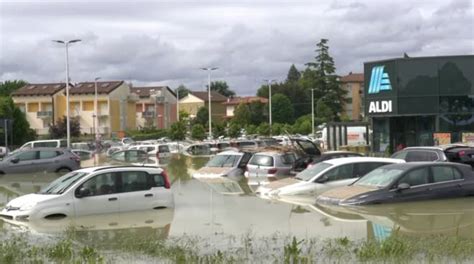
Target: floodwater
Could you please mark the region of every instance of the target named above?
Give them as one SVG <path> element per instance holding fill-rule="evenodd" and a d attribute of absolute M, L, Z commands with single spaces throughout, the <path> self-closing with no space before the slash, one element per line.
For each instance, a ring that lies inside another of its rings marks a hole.
<path fill-rule="evenodd" d="M 356 209 L 333 207 L 322 207 L 313 203 L 314 197 L 299 197 L 293 200 L 279 201 L 262 199 L 253 193 L 254 188 L 249 186 L 243 181 L 235 181 L 227 179 L 221 179 L 204 182 L 191 178 L 190 174 L 205 164 L 206 159 L 174 156 L 166 168 L 171 178 L 175 201 L 175 208 L 123 214 L 99 215 L 82 217 L 74 219 L 44 220 L 29 223 L 18 226 L 0 221 L 0 234 L 8 232 L 22 232 L 27 229 L 31 234 L 48 235 L 61 233 L 72 225 L 78 230 L 87 230 L 90 236 L 102 239 L 107 238 L 114 239 L 129 232 L 136 234 L 154 234 L 158 238 L 177 237 L 185 235 L 212 239 L 216 244 L 230 236 L 244 236 L 249 233 L 256 236 L 271 236 L 276 234 L 301 238 L 313 237 L 334 238 L 346 237 L 355 240 L 384 239 L 394 232 L 411 236 L 439 234 L 474 238 L 474 198 L 469 198 L 360 207 Z M 35 173 L 31 174 L 4 175 L 0 176 L 0 207 L 4 206 L 8 201 L 20 195 L 38 191 L 45 185 L 61 175 L 55 174 Z M 108 235 L 100 235 L 106 231 Z"/>

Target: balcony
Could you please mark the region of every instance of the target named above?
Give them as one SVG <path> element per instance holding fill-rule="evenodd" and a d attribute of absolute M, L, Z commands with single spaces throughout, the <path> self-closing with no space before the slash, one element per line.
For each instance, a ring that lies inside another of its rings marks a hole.
<path fill-rule="evenodd" d="M 51 118 L 53 114 L 53 112 L 51 111 L 38 111 L 37 114 L 37 118 Z"/>
<path fill-rule="evenodd" d="M 153 118 L 155 116 L 155 112 L 153 111 L 146 111 L 142 112 L 142 117 L 145 118 Z"/>

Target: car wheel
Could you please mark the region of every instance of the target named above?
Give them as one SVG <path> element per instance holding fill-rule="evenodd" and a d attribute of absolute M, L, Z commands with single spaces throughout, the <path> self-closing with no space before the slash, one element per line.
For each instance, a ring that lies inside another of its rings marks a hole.
<path fill-rule="evenodd" d="M 59 168 L 59 169 L 55 171 L 58 173 L 66 173 L 72 171 L 71 169 L 65 167 L 61 167 L 63 168 Z"/>

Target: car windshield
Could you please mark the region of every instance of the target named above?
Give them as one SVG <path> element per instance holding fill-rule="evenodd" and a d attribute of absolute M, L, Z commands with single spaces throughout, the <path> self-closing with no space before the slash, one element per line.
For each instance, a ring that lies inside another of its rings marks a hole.
<path fill-rule="evenodd" d="M 306 181 L 310 181 L 312 178 L 326 169 L 332 166 L 332 164 L 323 162 L 320 162 L 313 166 L 304 170 L 298 174 L 297 174 L 295 178 L 301 180 Z"/>
<path fill-rule="evenodd" d="M 233 167 L 237 166 L 239 160 L 241 156 L 242 155 L 218 155 L 214 157 L 207 163 L 206 167 Z"/>
<path fill-rule="evenodd" d="M 44 188 L 38 193 L 41 194 L 61 194 L 64 192 L 71 186 L 76 182 L 83 177 L 89 173 L 81 172 L 71 172 L 57 179 Z"/>
<path fill-rule="evenodd" d="M 258 154 L 253 156 L 249 163 L 250 165 L 265 166 L 272 166 L 274 165 L 274 161 L 272 156 L 264 155 L 258 155 Z"/>
<path fill-rule="evenodd" d="M 366 186 L 380 188 L 384 188 L 390 185 L 399 175 L 403 173 L 403 170 L 397 169 L 383 168 L 379 168 L 372 171 L 361 178 L 356 182 L 355 181 L 354 185 L 361 186 Z"/>

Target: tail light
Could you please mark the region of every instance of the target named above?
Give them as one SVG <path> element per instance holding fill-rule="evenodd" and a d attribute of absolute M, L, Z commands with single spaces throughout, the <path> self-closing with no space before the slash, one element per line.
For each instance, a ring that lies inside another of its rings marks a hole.
<path fill-rule="evenodd" d="M 269 174 L 274 174 L 278 171 L 277 170 L 276 168 L 271 168 L 273 169 L 270 169 L 266 172 Z"/>
<path fill-rule="evenodd" d="M 73 153 L 72 154 L 70 157 L 70 159 L 77 162 L 78 163 L 80 163 L 81 159 L 80 157 Z"/>
<path fill-rule="evenodd" d="M 169 188 L 171 187 L 168 175 L 165 170 L 163 170 L 162 175 L 164 179 L 165 185 L 164 183 L 164 187 L 167 189 L 171 189 Z"/>
<path fill-rule="evenodd" d="M 459 154 L 460 157 L 462 157 L 466 155 L 466 152 L 464 151 L 460 151 Z"/>

